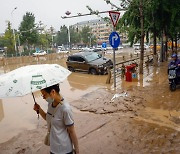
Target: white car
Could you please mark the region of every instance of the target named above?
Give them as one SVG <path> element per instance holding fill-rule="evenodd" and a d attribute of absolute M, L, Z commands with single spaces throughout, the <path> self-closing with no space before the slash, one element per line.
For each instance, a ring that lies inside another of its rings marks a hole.
<path fill-rule="evenodd" d="M 64 49 L 58 49 L 57 53 L 69 53 L 69 51 Z"/>
<path fill-rule="evenodd" d="M 43 50 L 38 50 L 40 51 L 35 51 L 37 52 L 33 53 L 33 56 L 43 56 L 47 54 L 47 52 Z"/>
<path fill-rule="evenodd" d="M 140 50 L 140 43 L 137 43 L 133 45 L 134 50 Z"/>
<path fill-rule="evenodd" d="M 119 48 L 117 49 L 121 49 L 125 48 L 121 45 L 117 47 Z"/>
<path fill-rule="evenodd" d="M 140 43 L 137 43 L 133 45 L 134 50 L 140 50 L 141 48 L 141 47 Z M 144 50 L 150 49 L 149 48 L 149 46 L 145 44 L 144 45 Z"/>

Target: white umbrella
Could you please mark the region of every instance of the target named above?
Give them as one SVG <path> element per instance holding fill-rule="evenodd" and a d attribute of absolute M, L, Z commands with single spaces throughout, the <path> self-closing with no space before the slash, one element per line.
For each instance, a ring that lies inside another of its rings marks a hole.
<path fill-rule="evenodd" d="M 39 65 L 32 65 L 24 66 L 2 75 L 0 75 L 0 98 L 14 97 L 21 96 L 38 91 L 42 89 L 59 83 L 66 79 L 71 73 L 70 71 L 69 71 L 65 68 L 57 64 L 41 64 Z"/>

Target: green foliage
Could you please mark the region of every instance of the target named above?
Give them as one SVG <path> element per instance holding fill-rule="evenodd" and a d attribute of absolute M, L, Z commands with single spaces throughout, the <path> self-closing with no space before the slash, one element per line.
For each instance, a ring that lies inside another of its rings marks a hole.
<path fill-rule="evenodd" d="M 68 28 L 64 25 L 60 27 L 60 31 L 58 33 L 55 38 L 55 43 L 56 41 L 57 45 L 61 45 L 64 44 L 64 45 L 68 44 L 69 41 L 68 36 Z M 70 40 L 71 44 L 76 44 L 80 42 L 81 40 L 80 32 L 79 34 L 76 29 L 72 27 L 69 27 L 70 33 Z"/>
<path fill-rule="evenodd" d="M 144 25 L 144 29 L 145 33 L 152 32 L 156 31 L 158 36 L 160 37 L 162 32 L 165 32 L 169 37 L 173 37 L 177 35 L 179 33 L 180 29 L 180 13 L 179 15 L 180 5 L 179 0 L 175 0 L 171 1 L 167 0 L 143 0 L 143 7 Z M 139 4 L 139 0 L 131 0 L 128 4 L 127 10 L 124 15 L 120 20 L 119 23 L 118 28 L 121 29 L 121 32 L 127 32 L 129 36 L 129 41 L 132 43 L 137 41 L 140 37 L 140 19 Z M 127 0 L 123 0 L 124 3 L 127 3 Z"/>
<path fill-rule="evenodd" d="M 71 27 L 70 28 L 70 34 L 71 44 L 76 44 L 80 42 L 81 40 L 80 35 L 75 28 Z"/>
<path fill-rule="evenodd" d="M 37 31 L 35 27 L 36 26 L 35 23 L 35 18 L 34 14 L 30 13 L 31 12 L 27 12 L 23 17 L 23 20 L 20 25 L 19 29 L 21 36 L 20 34 L 20 38 L 21 44 L 25 44 L 32 45 L 37 43 L 38 41 L 38 35 Z"/>
<path fill-rule="evenodd" d="M 5 36 L 1 39 L 3 39 L 4 45 L 5 46 L 7 47 L 7 51 L 10 52 L 10 51 L 14 51 L 14 44 L 15 44 L 13 35 L 13 31 L 11 27 L 11 23 L 9 22 L 8 21 L 7 28 L 5 31 Z"/>
<path fill-rule="evenodd" d="M 50 43 L 52 40 L 51 41 L 51 36 L 50 35 L 46 33 L 47 34 L 39 34 L 37 45 L 41 46 L 42 48 L 47 49 L 48 48 Z"/>
<path fill-rule="evenodd" d="M 89 40 L 91 36 L 92 38 L 91 34 L 91 30 L 89 26 L 85 26 L 84 28 L 83 26 L 81 33 L 80 32 L 83 43 L 87 45 L 88 43 L 89 45 Z"/>
<path fill-rule="evenodd" d="M 55 36 L 55 41 L 57 45 L 68 44 L 68 28 L 64 25 L 60 27 L 60 31 L 58 31 L 58 33 L 56 37 Z"/>

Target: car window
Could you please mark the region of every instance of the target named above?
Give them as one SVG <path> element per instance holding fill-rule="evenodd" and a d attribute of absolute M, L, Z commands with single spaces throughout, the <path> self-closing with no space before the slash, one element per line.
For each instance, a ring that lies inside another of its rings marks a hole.
<path fill-rule="evenodd" d="M 80 62 L 86 61 L 81 57 L 77 57 L 77 61 Z"/>
<path fill-rule="evenodd" d="M 86 60 L 89 62 L 93 61 L 102 57 L 100 55 L 96 53 L 91 53 L 93 54 L 89 54 L 85 56 Z"/>
<path fill-rule="evenodd" d="M 71 61 L 77 61 L 77 57 L 72 57 L 74 56 L 68 58 L 70 62 Z"/>

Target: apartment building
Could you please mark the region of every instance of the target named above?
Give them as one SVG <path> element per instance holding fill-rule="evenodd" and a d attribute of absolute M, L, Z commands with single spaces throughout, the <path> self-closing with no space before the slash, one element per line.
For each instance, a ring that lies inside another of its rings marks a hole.
<path fill-rule="evenodd" d="M 108 43 L 109 41 L 109 36 L 112 31 L 112 25 L 105 21 L 101 19 L 96 19 L 98 20 L 93 20 L 80 22 L 74 25 L 71 25 L 75 28 L 79 30 L 77 31 L 81 31 L 83 27 L 89 26 L 90 27 L 92 31 L 91 30 L 92 35 L 96 37 L 97 41 L 97 44 L 101 45 L 104 42 Z"/>

